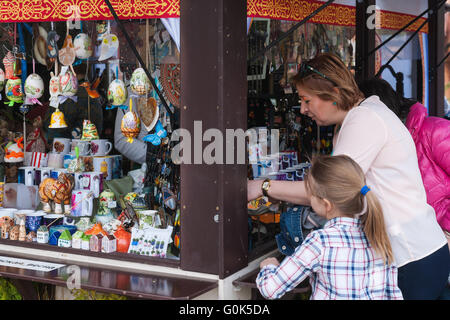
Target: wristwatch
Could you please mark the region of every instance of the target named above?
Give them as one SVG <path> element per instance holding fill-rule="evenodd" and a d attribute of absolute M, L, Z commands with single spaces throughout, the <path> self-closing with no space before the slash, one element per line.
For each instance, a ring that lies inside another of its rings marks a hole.
<path fill-rule="evenodd" d="M 263 195 L 267 197 L 268 197 L 268 191 L 270 187 L 270 182 L 271 180 L 267 178 L 263 181 L 263 182 L 261 187 Z"/>

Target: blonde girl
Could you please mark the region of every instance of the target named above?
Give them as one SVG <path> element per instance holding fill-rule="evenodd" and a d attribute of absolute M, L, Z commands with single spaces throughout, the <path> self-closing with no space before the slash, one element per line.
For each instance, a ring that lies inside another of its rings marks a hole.
<path fill-rule="evenodd" d="M 305 181 L 306 189 L 315 212 L 329 220 L 322 229 L 311 232 L 297 249 L 293 255 L 285 258 L 281 264 L 274 258 L 269 258 L 261 262 L 261 270 L 256 280 L 258 288 L 263 296 L 270 299 L 279 298 L 296 286 L 309 276 L 312 289 L 311 299 L 402 299 L 402 295 L 397 283 L 397 269 L 393 264 L 393 253 L 386 230 L 381 206 L 376 196 L 366 184 L 364 174 L 359 165 L 348 156 L 321 156 L 314 159 Z"/>

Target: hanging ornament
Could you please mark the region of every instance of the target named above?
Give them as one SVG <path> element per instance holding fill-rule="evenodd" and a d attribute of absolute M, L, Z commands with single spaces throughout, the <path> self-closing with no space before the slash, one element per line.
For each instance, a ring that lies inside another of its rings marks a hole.
<path fill-rule="evenodd" d="M 111 105 L 111 107 L 106 107 L 106 109 L 113 109 L 114 107 L 118 107 L 124 109 L 128 108 L 123 104 L 125 103 L 128 96 L 128 92 L 125 85 L 123 81 L 119 79 L 118 72 L 119 67 L 116 67 L 116 79 L 111 82 L 108 88 L 107 95 L 108 101 Z"/>
<path fill-rule="evenodd" d="M 60 92 L 59 102 L 60 104 L 64 103 L 67 99 L 67 98 L 71 98 L 74 102 L 77 102 L 77 97 L 75 96 L 78 90 L 78 81 L 76 76 L 72 71 L 68 70 L 64 73 L 59 74 L 59 82 L 61 93 Z"/>
<path fill-rule="evenodd" d="M 44 84 L 43 80 L 39 75 L 35 73 L 35 62 L 33 58 L 33 73 L 28 76 L 25 82 L 24 89 L 26 98 L 25 99 L 25 103 L 28 104 L 37 104 L 42 105 L 42 104 L 38 99 L 42 97 L 44 90 Z"/>
<path fill-rule="evenodd" d="M 8 52 L 5 57 L 4 56 L 3 62 L 5 69 L 5 78 L 7 79 L 11 79 L 14 75 L 14 67 L 15 59 L 11 51 L 8 51 Z"/>
<path fill-rule="evenodd" d="M 146 129 L 147 131 L 151 131 L 155 125 L 159 118 L 159 110 L 156 99 L 152 97 L 147 98 L 143 98 L 139 99 L 139 115 L 142 123 Z"/>
<path fill-rule="evenodd" d="M 46 31 L 43 27 L 38 25 L 34 25 L 33 28 L 34 38 L 36 39 L 34 44 L 33 49 L 34 56 L 37 62 L 48 67 L 48 69 L 51 65 L 49 58 L 47 54 L 47 41 L 48 35 Z"/>
<path fill-rule="evenodd" d="M 4 88 L 5 84 L 5 74 L 3 70 L 3 69 L 0 68 L 0 90 L 1 92 Z M 0 94 L 0 99 L 1 101 L 2 97 Z"/>
<path fill-rule="evenodd" d="M 60 37 L 56 32 L 54 29 L 54 24 L 55 23 L 51 22 L 51 31 L 49 31 L 46 39 L 47 43 L 47 55 L 49 59 L 53 62 L 55 62 L 58 56 L 58 47 L 57 43 Z"/>
<path fill-rule="evenodd" d="M 60 81 L 59 77 L 52 72 L 50 73 L 51 77 L 49 84 L 50 101 L 50 105 L 53 107 L 57 108 L 59 103 L 58 96 L 61 94 Z"/>
<path fill-rule="evenodd" d="M 149 142 L 156 146 L 161 144 L 162 140 L 163 139 L 167 137 L 167 132 L 164 128 L 160 121 L 158 120 L 155 127 L 155 132 L 154 134 L 150 134 L 144 137 L 143 140 L 144 141 Z"/>
<path fill-rule="evenodd" d="M 130 80 L 130 87 L 133 93 L 137 94 L 138 95 L 145 95 L 150 91 L 151 85 L 150 81 L 145 72 L 143 68 L 137 68 L 133 73 Z"/>
<path fill-rule="evenodd" d="M 63 46 L 59 51 L 58 56 L 59 56 L 59 60 L 63 66 L 68 66 L 72 65 L 75 60 L 76 55 L 75 52 L 74 46 L 72 42 L 72 37 L 67 33 Z"/>
<path fill-rule="evenodd" d="M 67 125 L 64 118 L 64 114 L 58 109 L 55 109 L 57 110 L 53 112 L 51 116 L 51 121 L 49 127 L 50 128 L 55 129 L 62 128 L 66 128 L 67 126 Z"/>
<path fill-rule="evenodd" d="M 80 85 L 80 86 L 85 88 L 90 98 L 91 98 L 95 99 L 100 97 L 100 95 L 97 90 L 98 85 L 100 84 L 101 78 L 99 75 L 93 82 L 92 84 L 88 81 L 83 81 Z"/>
<path fill-rule="evenodd" d="M 76 57 L 80 59 L 86 59 L 90 57 L 92 55 L 93 51 L 92 42 L 90 37 L 85 33 L 79 33 L 74 39 L 73 43 Z"/>
<path fill-rule="evenodd" d="M 86 119 L 86 120 L 83 121 L 83 128 L 81 140 L 88 141 L 95 140 L 99 139 L 99 137 L 97 129 L 95 125 L 96 124 L 91 123 L 91 121 Z"/>
<path fill-rule="evenodd" d="M 5 89 L 5 93 L 7 98 L 10 102 L 5 102 L 5 104 L 7 104 L 11 107 L 16 103 L 22 103 L 23 101 L 22 82 L 21 78 L 20 78 L 13 76 L 13 77 L 9 79 L 6 83 Z"/>
<path fill-rule="evenodd" d="M 100 54 L 98 61 L 102 61 L 110 58 L 116 55 L 119 47 L 119 42 L 118 37 L 114 34 L 110 33 L 110 23 L 108 20 L 107 25 L 107 27 L 105 33 L 101 35 L 101 42 L 99 50 Z"/>
<path fill-rule="evenodd" d="M 132 99 L 130 99 L 130 111 L 127 112 L 123 117 L 121 123 L 121 131 L 123 135 L 127 138 L 127 142 L 132 143 L 134 138 L 135 138 L 139 135 L 140 131 L 140 120 L 138 116 L 135 112 L 132 111 Z"/>

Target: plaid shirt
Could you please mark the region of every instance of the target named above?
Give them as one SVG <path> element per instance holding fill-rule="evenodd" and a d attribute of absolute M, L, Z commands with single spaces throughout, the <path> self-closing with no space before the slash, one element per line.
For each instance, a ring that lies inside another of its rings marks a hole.
<path fill-rule="evenodd" d="M 401 292 L 397 284 L 397 267 L 385 264 L 379 256 L 375 257 L 375 252 L 371 247 L 364 233 L 359 219 L 343 217 L 338 217 L 330 220 L 326 223 L 323 229 L 312 231 L 306 238 L 301 246 L 297 247 L 294 254 L 285 258 L 279 266 L 269 265 L 261 269 L 256 280 L 257 286 L 262 295 L 269 299 L 276 299 L 281 297 L 287 292 L 293 289 L 309 276 L 312 289 L 311 299 L 323 300 L 328 299 L 403 299 Z"/>

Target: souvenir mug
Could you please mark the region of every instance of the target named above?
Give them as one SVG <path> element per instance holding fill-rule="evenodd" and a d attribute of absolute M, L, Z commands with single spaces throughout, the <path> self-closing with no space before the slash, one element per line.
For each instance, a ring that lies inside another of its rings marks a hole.
<path fill-rule="evenodd" d="M 42 211 L 37 211 L 26 215 L 25 225 L 28 232 L 37 232 L 42 222 L 43 218 L 46 214 Z"/>
<path fill-rule="evenodd" d="M 63 162 L 63 167 L 67 169 L 72 160 L 76 159 L 76 155 L 71 153 L 64 155 Z"/>
<path fill-rule="evenodd" d="M 78 190 L 86 190 L 91 191 L 96 198 L 99 197 L 100 193 L 102 192 L 103 186 L 103 181 L 102 174 L 99 172 L 85 172 L 81 173 L 75 173 L 75 189 Z"/>
<path fill-rule="evenodd" d="M 106 139 L 100 139 L 96 140 L 91 140 L 91 151 L 93 156 L 104 156 L 108 155 L 110 151 L 111 151 L 113 146 L 111 142 L 110 142 Z"/>
<path fill-rule="evenodd" d="M 51 177 L 50 176 L 51 170 L 55 168 L 44 167 L 46 168 L 36 168 L 35 173 L 35 185 L 40 185 L 41 182 L 47 178 Z"/>
<path fill-rule="evenodd" d="M 75 217 L 87 216 L 91 216 L 92 215 L 93 205 L 93 194 L 91 191 L 87 190 L 73 190 L 72 193 L 72 204 L 71 215 Z"/>
<path fill-rule="evenodd" d="M 61 225 L 63 222 L 64 215 L 62 214 L 48 214 L 44 216 L 43 217 L 43 225 L 48 226 L 52 226 Z"/>
<path fill-rule="evenodd" d="M 18 177 L 18 183 L 24 184 L 28 186 L 31 186 L 35 184 L 35 168 L 33 167 L 21 167 L 19 168 Z"/>
<path fill-rule="evenodd" d="M 79 151 L 79 155 L 82 156 L 86 156 L 91 154 L 91 146 L 90 141 L 83 140 L 79 139 L 72 139 L 71 148 L 71 153 L 75 154 L 75 149 L 78 145 Z"/>
<path fill-rule="evenodd" d="M 95 172 L 99 172 L 103 174 L 103 179 L 108 180 L 112 180 L 113 157 L 104 156 L 102 157 L 93 157 L 93 164 L 94 170 Z"/>
<path fill-rule="evenodd" d="M 70 174 L 67 171 L 67 169 L 59 168 L 55 168 L 50 171 L 50 177 L 54 179 L 58 179 L 58 178 L 61 173 Z"/>
<path fill-rule="evenodd" d="M 58 153 L 66 154 L 70 152 L 71 148 L 71 140 L 67 138 L 54 138 L 53 145 L 53 152 Z"/>
<path fill-rule="evenodd" d="M 48 154 L 48 166 L 54 168 L 63 168 L 64 164 L 64 154 L 51 152 L 51 153 Z"/>

